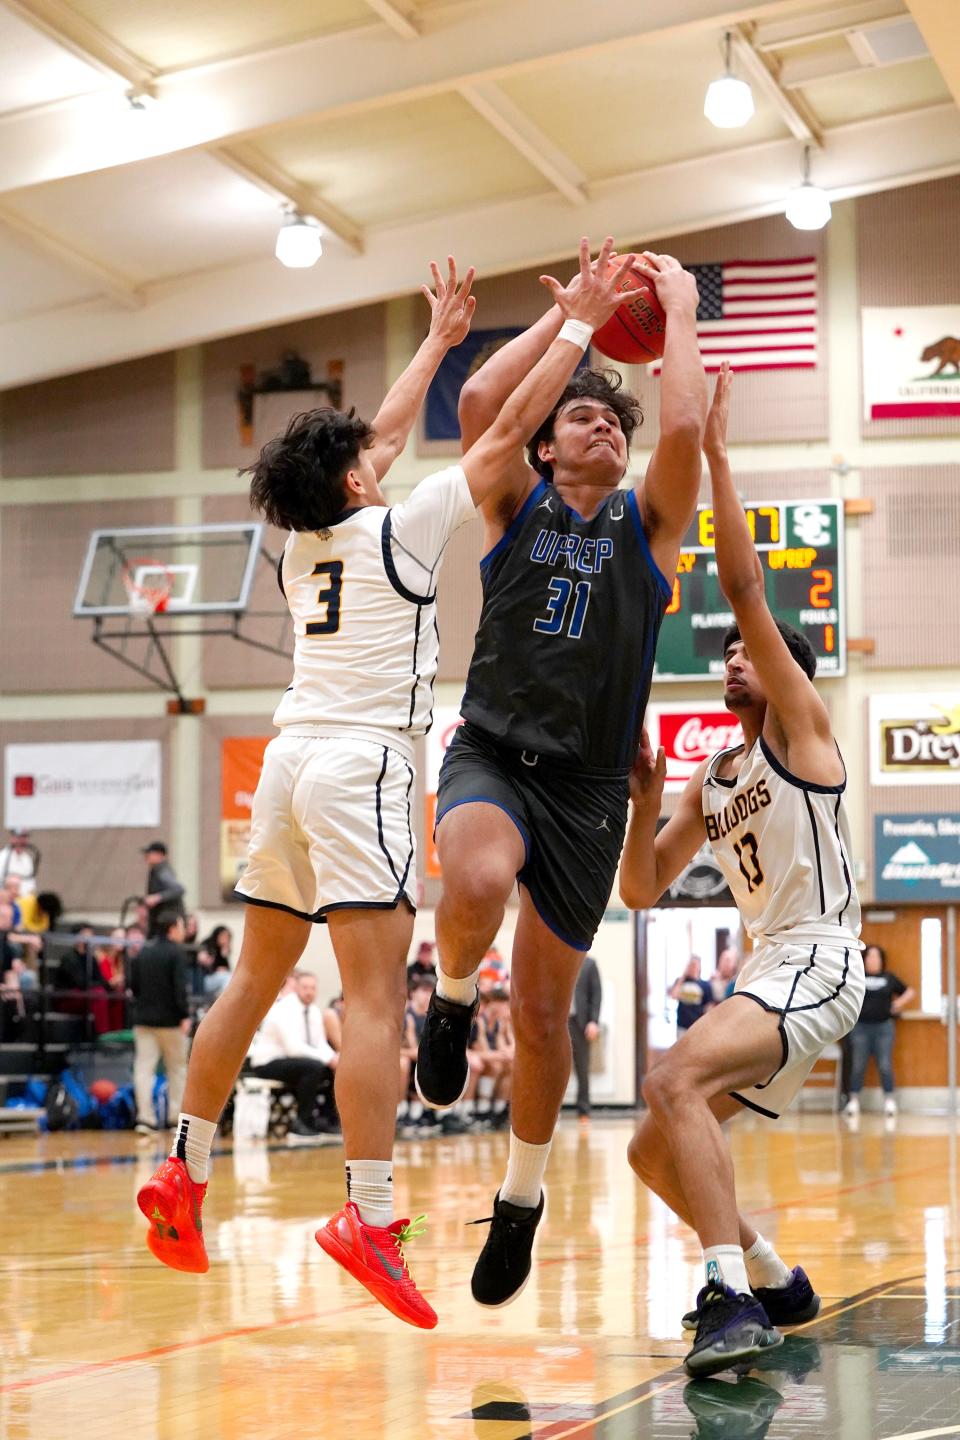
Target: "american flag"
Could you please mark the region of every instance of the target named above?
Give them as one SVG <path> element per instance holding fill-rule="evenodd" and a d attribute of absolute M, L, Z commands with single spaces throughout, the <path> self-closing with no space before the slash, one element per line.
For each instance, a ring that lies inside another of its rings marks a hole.
<path fill-rule="evenodd" d="M 715 373 L 726 358 L 735 371 L 817 367 L 817 261 L 813 256 L 799 259 L 740 261 L 687 266 L 697 280 L 700 298 L 697 316 L 697 333 L 705 369 Z M 659 361 L 654 368 L 658 374 L 661 367 Z"/>

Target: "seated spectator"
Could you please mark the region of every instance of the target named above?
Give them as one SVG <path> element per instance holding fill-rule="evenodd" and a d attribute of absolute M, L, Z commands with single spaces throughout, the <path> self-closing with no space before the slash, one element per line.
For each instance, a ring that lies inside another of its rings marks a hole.
<path fill-rule="evenodd" d="M 89 1021 L 96 1036 L 110 1031 L 113 1027 L 106 996 L 108 988 L 102 977 L 90 941 L 96 932 L 91 922 L 81 921 L 70 927 L 75 939 L 74 947 L 63 955 L 53 975 L 53 987 L 57 994 L 54 1008 L 64 1013 L 80 1016 Z"/>
<path fill-rule="evenodd" d="M 52 892 L 29 893 L 25 894 L 21 891 L 18 901 L 21 912 L 22 925 L 24 930 L 39 934 L 57 929 L 62 912 L 63 906 L 59 896 Z"/>
<path fill-rule="evenodd" d="M 323 1018 L 324 1032 L 328 1043 L 338 1055 L 342 1048 L 342 1027 L 344 1007 L 344 1001 L 342 991 L 338 996 L 334 997 L 323 1012 Z"/>
<path fill-rule="evenodd" d="M 14 908 L 7 899 L 0 898 L 0 971 L 5 971 L 11 968 L 14 960 L 28 957 L 35 962 L 38 955 L 42 948 L 40 937 L 34 934 L 18 930 L 16 925 Z"/>
<path fill-rule="evenodd" d="M 307 971 L 297 970 L 293 972 L 294 990 L 278 998 L 265 1018 L 250 1050 L 251 1073 L 259 1078 L 279 1080 L 293 1091 L 297 1098 L 298 1115 L 291 1128 L 295 1135 L 312 1136 L 338 1129 L 333 1102 L 333 1078 L 338 1056 L 326 1039 L 322 1012 L 316 1002 L 317 978 Z M 317 1112 L 321 1101 L 326 1114 L 318 1121 Z"/>
<path fill-rule="evenodd" d="M 197 950 L 197 966 L 201 981 L 201 989 L 203 994 L 214 997 L 222 992 L 231 977 L 230 957 L 232 942 L 232 933 L 226 925 L 218 925 L 199 944 Z"/>
<path fill-rule="evenodd" d="M 124 931 L 126 942 L 126 955 L 128 961 L 141 952 L 146 940 L 146 930 L 137 924 L 128 924 Z"/>
<path fill-rule="evenodd" d="M 428 941 L 422 941 L 419 945 L 414 960 L 407 966 L 407 979 L 408 991 L 411 990 L 414 982 L 425 976 L 431 979 L 435 986 L 437 979 L 437 974 L 435 958 L 436 946 L 434 942 Z"/>
<path fill-rule="evenodd" d="M 13 829 L 8 844 L 0 850 L 0 886 L 4 885 L 9 878 L 16 877 L 21 881 L 21 894 L 32 894 L 36 892 L 36 870 L 39 857 L 35 847 L 30 844 L 30 832 L 24 829 Z"/>
<path fill-rule="evenodd" d="M 109 989 L 123 991 L 126 987 L 126 932 L 121 926 L 111 930 L 108 944 L 96 946 L 94 953 L 101 978 Z"/>
<path fill-rule="evenodd" d="M 509 1105 L 515 1049 L 515 1043 L 510 1016 L 509 991 L 502 986 L 497 986 L 481 997 L 480 1008 L 471 1037 L 468 1057 L 471 1073 L 465 1098 L 473 1101 L 473 1118 L 481 1122 L 488 1121 L 493 1129 L 504 1129 L 509 1123 Z M 480 1082 L 485 1079 L 493 1082 L 488 1095 L 481 1093 Z"/>
<path fill-rule="evenodd" d="M 7 877 L 0 889 L 0 898 L 10 904 L 13 910 L 14 929 L 20 930 L 23 926 L 23 911 L 20 905 L 22 880 L 19 875 L 14 874 Z"/>
<path fill-rule="evenodd" d="M 420 1039 L 422 1035 L 430 1000 L 435 988 L 434 980 L 422 973 L 410 982 L 401 1044 L 399 1106 L 406 1106 L 407 1120 L 417 1125 L 431 1125 L 436 1123 L 431 1111 L 429 1119 L 423 1119 L 426 1113 L 416 1094 L 413 1083 L 413 1075 Z"/>

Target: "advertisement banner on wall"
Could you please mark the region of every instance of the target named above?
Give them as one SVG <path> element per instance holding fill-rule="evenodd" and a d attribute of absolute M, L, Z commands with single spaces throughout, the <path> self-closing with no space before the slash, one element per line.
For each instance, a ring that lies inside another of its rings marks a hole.
<path fill-rule="evenodd" d="M 432 878 L 440 878 L 441 874 L 439 859 L 433 839 L 433 833 L 436 820 L 437 793 L 440 770 L 447 749 L 456 731 L 463 722 L 460 713 L 460 706 L 447 705 L 435 707 L 432 727 L 426 738 L 424 821 L 424 874 Z"/>
<path fill-rule="evenodd" d="M 221 794 L 220 871 L 221 893 L 224 900 L 235 900 L 234 888 L 245 867 L 249 843 L 253 798 L 260 775 L 264 751 L 272 736 L 230 737 L 223 739 L 221 746 Z"/>
<path fill-rule="evenodd" d="M 160 826 L 161 746 L 158 740 L 126 742 L 90 742 L 7 745 L 5 752 L 5 826 L 27 830 L 156 827 Z"/>
<path fill-rule="evenodd" d="M 870 697 L 869 711 L 871 782 L 879 786 L 954 785 L 960 784 L 960 692 L 947 692 L 936 694 L 879 695 Z"/>
<path fill-rule="evenodd" d="M 672 702 L 648 705 L 645 722 L 654 752 L 660 744 L 665 748 L 667 772 L 664 793 L 678 793 L 682 790 L 698 766 L 717 751 L 742 744 L 743 736 L 739 721 L 718 700 L 707 702 Z"/>
<path fill-rule="evenodd" d="M 862 313 L 863 368 L 865 419 L 870 420 L 960 416 L 960 304 L 922 307 L 864 307 Z"/>
<path fill-rule="evenodd" d="M 940 814 L 912 814 L 879 814 L 874 816 L 874 853 L 875 899 L 888 901 L 956 903 L 960 898 L 960 813 Z"/>

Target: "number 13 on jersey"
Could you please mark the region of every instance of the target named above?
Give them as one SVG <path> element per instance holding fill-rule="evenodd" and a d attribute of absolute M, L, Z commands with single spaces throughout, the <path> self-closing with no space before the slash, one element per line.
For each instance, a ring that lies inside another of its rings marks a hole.
<path fill-rule="evenodd" d="M 547 606 L 547 614 L 534 622 L 533 629 L 537 632 L 547 634 L 558 634 L 565 630 L 570 638 L 579 639 L 582 634 L 590 597 L 590 581 L 573 582 L 563 577 L 554 577 L 549 583 Z"/>

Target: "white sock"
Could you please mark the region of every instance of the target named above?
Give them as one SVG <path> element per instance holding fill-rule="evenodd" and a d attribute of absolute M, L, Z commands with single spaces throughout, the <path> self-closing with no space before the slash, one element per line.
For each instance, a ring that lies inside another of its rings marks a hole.
<path fill-rule="evenodd" d="M 534 1208 L 539 1205 L 543 1179 L 552 1141 L 542 1145 L 531 1144 L 523 1141 L 511 1130 L 507 1174 L 500 1188 L 500 1199 L 521 1207 Z"/>
<path fill-rule="evenodd" d="M 737 1245 L 720 1245 L 703 1249 L 706 1283 L 722 1283 L 730 1287 L 738 1293 L 749 1293 L 749 1285 L 742 1248 Z"/>
<path fill-rule="evenodd" d="M 394 1218 L 393 1206 L 392 1161 L 358 1159 L 346 1161 L 346 1177 L 348 1198 L 356 1204 L 362 1220 L 365 1224 L 384 1228 L 390 1225 Z"/>
<path fill-rule="evenodd" d="M 179 1158 L 184 1162 L 191 1180 L 198 1184 L 206 1183 L 208 1176 L 208 1160 L 217 1124 L 189 1114 L 179 1113 L 173 1145 L 170 1154 L 172 1158 Z"/>
<path fill-rule="evenodd" d="M 478 965 L 474 971 L 462 978 L 450 976 L 442 968 L 438 968 L 438 975 L 436 992 L 440 997 L 458 1004 L 472 1006 L 477 996 L 477 982 L 480 966 Z"/>
<path fill-rule="evenodd" d="M 744 1254 L 745 1268 L 752 1288 L 784 1288 L 791 1282 L 792 1273 L 769 1242 L 758 1233 L 756 1241 Z"/>

